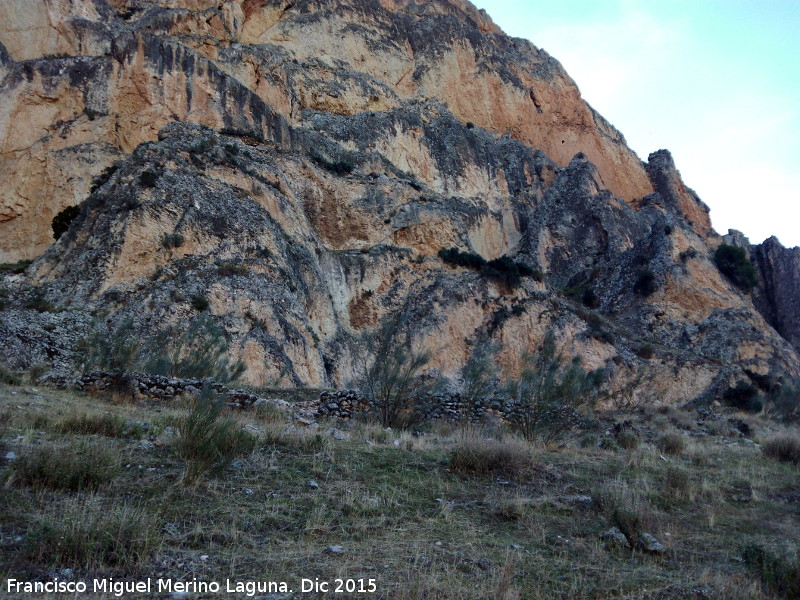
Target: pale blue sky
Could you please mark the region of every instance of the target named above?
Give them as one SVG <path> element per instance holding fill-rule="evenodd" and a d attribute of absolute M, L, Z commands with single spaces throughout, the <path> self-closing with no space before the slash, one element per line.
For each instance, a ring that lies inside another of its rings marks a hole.
<path fill-rule="evenodd" d="M 710 206 L 713 226 L 723 234 L 729 227 L 741 230 L 756 244 L 775 234 L 785 246 L 800 246 L 800 0 L 546 0 L 475 0 L 508 35 L 527 38 L 559 60 L 577 83 L 584 98 L 624 134 L 630 146 L 645 160 L 651 151 L 669 148 L 685 181 Z"/>

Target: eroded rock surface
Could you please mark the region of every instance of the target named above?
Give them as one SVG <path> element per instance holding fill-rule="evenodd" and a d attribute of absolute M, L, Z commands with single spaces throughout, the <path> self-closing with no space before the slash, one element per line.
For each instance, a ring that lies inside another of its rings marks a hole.
<path fill-rule="evenodd" d="M 481 338 L 499 343 L 499 362 L 510 375 L 519 372 L 524 352 L 537 349 L 549 330 L 562 353 L 606 374 L 608 398 L 623 404 L 716 398 L 737 382 L 776 373 L 798 375 L 795 330 L 797 254 L 769 242 L 754 251 L 765 285 L 755 304 L 720 274 L 712 253 L 723 240 L 712 230 L 705 204 L 684 184 L 668 151 L 655 152 L 642 164 L 619 133 L 581 100 L 578 89 L 556 60 L 528 42 L 504 36 L 487 16 L 464 0 L 250 1 L 46 0 L 25 14 L 22 0 L 0 4 L 0 168 L 4 187 L 0 209 L 0 262 L 39 257 L 23 274 L 5 276 L 0 360 L 16 369 L 44 363 L 62 373 L 81 368 L 83 340 L 101 325 L 112 334 L 125 323 L 143 345 L 158 346 L 168 328 L 181 332 L 206 321 L 223 331 L 231 361 L 244 363 L 244 383 L 343 387 L 354 379 L 363 363 L 360 340 L 388 318 L 399 314 L 416 347 L 432 353 L 431 368 L 453 379 Z M 490 260 L 506 256 L 524 268 L 519 284 L 444 262 L 437 253 L 452 246 Z M 81 209 L 64 234 L 53 244 L 52 217 L 72 204 Z"/>

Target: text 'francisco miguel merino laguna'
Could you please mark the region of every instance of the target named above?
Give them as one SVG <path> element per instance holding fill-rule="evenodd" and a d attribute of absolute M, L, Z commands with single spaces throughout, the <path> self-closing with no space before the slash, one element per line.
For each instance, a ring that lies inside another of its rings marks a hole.
<path fill-rule="evenodd" d="M 224 585 L 215 581 L 201 581 L 194 579 L 187 581 L 148 578 L 140 581 L 116 580 L 112 578 L 92 579 L 90 584 L 82 580 L 68 581 L 55 578 L 49 581 L 30 582 L 9 578 L 6 584 L 7 594 L 24 593 L 30 594 L 71 593 L 101 593 L 121 597 L 127 594 L 148 593 L 229 593 L 249 597 L 266 593 L 292 593 L 293 591 L 285 581 L 239 581 L 226 579 Z M 302 578 L 300 582 L 300 593 L 332 592 L 337 593 L 373 593 L 377 591 L 376 579 L 337 579 L 331 582 L 315 579 Z"/>

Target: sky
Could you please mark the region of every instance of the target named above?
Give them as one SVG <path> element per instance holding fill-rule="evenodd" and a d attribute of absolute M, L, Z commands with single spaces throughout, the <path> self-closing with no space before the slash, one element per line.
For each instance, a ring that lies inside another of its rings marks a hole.
<path fill-rule="evenodd" d="M 785 246 L 800 246 L 800 0 L 480 0 L 475 0 L 508 35 L 526 38 L 559 60 L 580 88 L 583 98 L 624 134 L 629 146 L 645 161 L 653 150 L 669 149 L 684 180 L 711 209 L 712 226 L 722 234 L 730 228 L 741 230 L 756 244 L 775 234 Z"/>

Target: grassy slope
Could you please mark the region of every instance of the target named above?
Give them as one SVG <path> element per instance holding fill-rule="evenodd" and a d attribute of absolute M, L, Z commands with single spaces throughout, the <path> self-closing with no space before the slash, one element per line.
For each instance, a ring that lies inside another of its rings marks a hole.
<path fill-rule="evenodd" d="M 473 477 L 449 471 L 451 448 L 503 433 L 441 426 L 418 438 L 368 425 L 351 425 L 347 441 L 300 432 L 284 433 L 289 417 L 275 413 L 239 415 L 241 422 L 261 437 L 260 447 L 239 465 L 188 489 L 178 485 L 183 466 L 164 428 L 174 423 L 182 407 L 129 406 L 104 402 L 103 398 L 39 388 L 0 386 L 2 454 L 12 451 L 22 458 L 54 446 L 57 456 L 81 456 L 88 446 L 106 470 L 92 491 L 66 491 L 63 485 L 21 481 L 6 462 L 0 473 L 5 482 L 0 499 L 0 571 L 4 578 L 45 578 L 69 566 L 80 579 L 105 576 L 127 579 L 150 577 L 259 580 L 286 580 L 297 586 L 300 578 L 377 578 L 377 595 L 330 594 L 324 597 L 481 599 L 485 598 L 697 598 L 754 599 L 774 597 L 740 561 L 742 545 L 755 542 L 780 551 L 800 536 L 800 481 L 798 467 L 764 458 L 757 446 L 738 440 L 722 426 L 714 436 L 690 437 L 676 425 L 698 430 L 683 413 L 635 415 L 643 443 L 635 450 L 567 449 L 553 452 L 542 449 L 523 450 L 522 466 L 513 477 Z M 624 549 L 608 550 L 598 537 L 623 511 L 668 547 L 660 557 Z M 663 455 L 652 442 L 667 429 L 686 437 L 687 448 L 679 455 Z M 601 507 L 568 497 L 587 494 L 603 501 Z M 328 545 L 342 545 L 344 554 L 324 552 Z M 758 424 L 756 438 L 768 436 L 767 425 Z M 149 435 L 157 438 L 152 448 L 140 446 Z M 149 423 L 146 434 L 130 421 Z M 88 417 L 76 426 L 74 414 Z"/>

